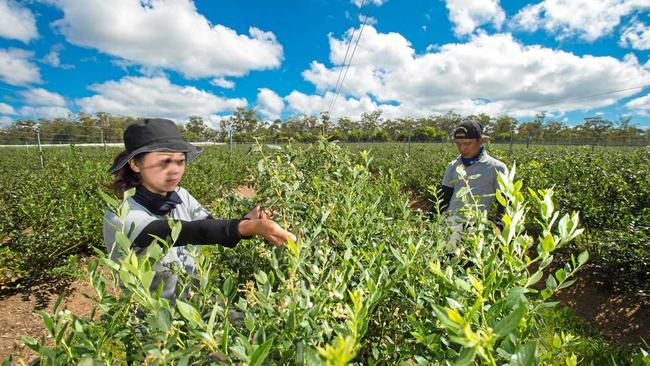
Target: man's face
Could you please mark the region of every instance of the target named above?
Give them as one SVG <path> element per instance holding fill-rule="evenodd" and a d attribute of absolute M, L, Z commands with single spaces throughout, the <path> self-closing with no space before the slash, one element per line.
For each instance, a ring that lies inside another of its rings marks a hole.
<path fill-rule="evenodd" d="M 466 139 L 456 138 L 455 141 L 458 150 L 461 155 L 465 158 L 470 158 L 475 156 L 479 153 L 481 146 L 483 142 L 483 139 Z"/>

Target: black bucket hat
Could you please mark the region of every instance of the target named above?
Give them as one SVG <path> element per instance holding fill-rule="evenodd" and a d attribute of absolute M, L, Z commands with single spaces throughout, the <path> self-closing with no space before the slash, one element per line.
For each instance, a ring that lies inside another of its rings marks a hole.
<path fill-rule="evenodd" d="M 129 160 L 142 153 L 159 151 L 180 152 L 186 153 L 186 161 L 189 163 L 201 153 L 203 150 L 188 143 L 182 138 L 178 129 L 173 121 L 166 119 L 153 118 L 149 119 L 142 119 L 128 126 L 124 133 L 124 139 L 125 149 L 128 153 L 121 159 L 115 162 L 108 172 L 112 174 L 124 167 Z"/>

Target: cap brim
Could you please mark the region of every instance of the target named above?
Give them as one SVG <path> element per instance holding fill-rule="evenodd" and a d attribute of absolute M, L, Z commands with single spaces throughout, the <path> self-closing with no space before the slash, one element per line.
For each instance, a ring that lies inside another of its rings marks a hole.
<path fill-rule="evenodd" d="M 127 162 L 139 154 L 158 151 L 177 152 L 182 152 L 186 153 L 186 162 L 190 163 L 204 150 L 200 148 L 190 144 L 183 140 L 173 140 L 156 142 L 139 148 L 133 151 L 112 165 L 108 172 L 113 174 L 124 167 Z"/>

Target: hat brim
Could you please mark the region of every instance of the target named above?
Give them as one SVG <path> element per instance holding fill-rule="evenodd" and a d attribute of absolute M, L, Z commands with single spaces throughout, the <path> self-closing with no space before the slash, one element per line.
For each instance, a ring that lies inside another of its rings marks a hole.
<path fill-rule="evenodd" d="M 126 165 L 128 161 L 132 159 L 136 156 L 143 153 L 163 151 L 168 152 L 182 152 L 186 154 L 186 162 L 189 163 L 195 159 L 198 155 L 202 153 L 203 149 L 190 144 L 181 139 L 170 139 L 172 140 L 158 141 L 141 147 L 130 152 L 130 153 L 114 163 L 108 172 L 113 174 L 121 169 Z"/>

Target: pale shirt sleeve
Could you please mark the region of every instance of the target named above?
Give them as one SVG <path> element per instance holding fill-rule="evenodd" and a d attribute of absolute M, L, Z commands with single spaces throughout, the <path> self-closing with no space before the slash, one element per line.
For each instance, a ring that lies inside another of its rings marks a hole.
<path fill-rule="evenodd" d="M 187 190 L 181 188 L 180 193 L 182 193 L 182 198 L 185 202 L 186 199 L 187 208 L 192 221 L 204 219 L 211 215 L 208 210 L 203 207 Z"/>
<path fill-rule="evenodd" d="M 142 231 L 145 227 L 157 218 L 146 211 L 139 209 L 132 204 L 130 200 L 131 208 L 126 217 L 123 224 L 120 219 L 115 213 L 108 211 L 104 214 L 103 229 L 103 236 L 107 251 L 110 255 L 112 259 L 118 258 L 120 256 L 117 249 L 114 244 L 115 244 L 116 231 L 123 231 L 132 242 Z"/>
<path fill-rule="evenodd" d="M 442 185 L 445 186 L 450 187 L 454 187 L 454 182 L 456 178 L 456 173 L 454 167 L 454 162 L 452 161 L 453 162 L 449 163 L 445 171 L 445 173 L 442 181 Z"/>

